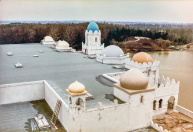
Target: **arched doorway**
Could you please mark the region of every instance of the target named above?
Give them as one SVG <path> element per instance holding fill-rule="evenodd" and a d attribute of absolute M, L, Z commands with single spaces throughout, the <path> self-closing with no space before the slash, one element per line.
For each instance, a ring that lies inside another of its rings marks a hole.
<path fill-rule="evenodd" d="M 174 104 L 175 98 L 176 97 L 172 96 L 168 99 L 168 109 L 173 109 L 174 108 Z"/>

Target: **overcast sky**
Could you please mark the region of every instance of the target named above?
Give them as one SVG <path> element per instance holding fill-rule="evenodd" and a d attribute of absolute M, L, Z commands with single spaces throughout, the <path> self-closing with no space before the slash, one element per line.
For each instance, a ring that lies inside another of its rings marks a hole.
<path fill-rule="evenodd" d="M 118 21 L 141 22 L 166 22 L 189 23 L 193 23 L 193 0 L 184 1 L 182 0 L 174 1 L 176 0 L 168 0 L 170 1 L 162 0 L 157 1 L 153 0 L 95 0 L 0 0 L 0 20 L 7 21 L 5 20 L 12 21 L 17 20 L 32 21 L 39 21 L 44 20 L 42 21 L 51 20 L 55 21 L 72 20 L 80 20 L 89 21 L 93 20 L 98 21 Z"/>

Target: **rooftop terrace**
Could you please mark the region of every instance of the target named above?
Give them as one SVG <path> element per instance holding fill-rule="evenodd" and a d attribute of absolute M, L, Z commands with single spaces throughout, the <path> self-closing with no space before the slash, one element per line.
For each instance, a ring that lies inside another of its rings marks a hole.
<path fill-rule="evenodd" d="M 113 85 L 109 85 L 113 83 L 99 76 L 103 74 L 111 72 L 120 72 L 120 69 L 114 69 L 112 65 L 107 65 L 99 63 L 94 59 L 90 59 L 84 58 L 83 54 L 76 52 L 77 53 L 67 52 L 57 52 L 50 48 L 50 45 L 30 44 L 11 44 L 9 45 L 0 45 L 0 85 L 5 84 L 25 82 L 41 80 L 46 80 L 53 88 L 62 99 L 68 104 L 68 94 L 65 89 L 67 89 L 70 84 L 77 80 L 85 85 L 87 91 L 94 96 L 95 99 L 87 100 L 86 104 L 86 108 L 88 109 L 97 107 L 97 102 L 102 102 L 104 106 L 113 104 L 112 97 L 109 100 L 108 95 L 113 93 Z M 14 63 L 19 62 L 23 65 L 23 68 L 15 68 Z M 9 51 L 13 52 L 13 56 L 6 56 Z M 40 54 L 39 50 L 43 50 L 45 52 Z M 33 57 L 33 55 L 39 55 L 39 57 Z"/>

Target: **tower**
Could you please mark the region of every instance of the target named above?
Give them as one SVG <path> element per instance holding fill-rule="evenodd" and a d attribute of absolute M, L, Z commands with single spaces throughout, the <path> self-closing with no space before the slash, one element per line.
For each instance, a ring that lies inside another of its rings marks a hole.
<path fill-rule="evenodd" d="M 128 118 L 129 124 L 128 122 L 129 128 L 129 130 L 132 130 L 146 127 L 151 125 L 150 124 L 152 119 L 153 111 L 153 107 L 154 91 L 155 89 L 148 85 L 149 80 L 147 76 L 142 73 L 139 69 L 134 68 L 130 70 L 123 73 L 119 80 L 120 82 L 121 83 L 114 84 L 114 95 L 118 98 L 127 103 L 128 103 Z"/>
<path fill-rule="evenodd" d="M 101 31 L 100 31 L 98 26 L 93 20 L 88 26 L 86 31 L 85 32 L 85 43 L 82 43 L 82 52 L 89 55 L 94 54 L 101 53 L 101 52 L 104 48 L 104 44 L 101 44 Z"/>
<path fill-rule="evenodd" d="M 68 100 L 69 98 L 69 110 L 73 113 L 77 113 L 85 111 L 86 102 L 86 98 L 87 92 L 85 89 L 85 86 L 77 81 L 75 81 L 75 82 L 69 85 L 68 89 L 65 90 L 69 93 Z"/>

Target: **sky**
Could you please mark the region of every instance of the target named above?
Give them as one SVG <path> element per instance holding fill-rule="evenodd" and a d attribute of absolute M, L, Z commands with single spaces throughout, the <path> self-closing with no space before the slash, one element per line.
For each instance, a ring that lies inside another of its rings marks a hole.
<path fill-rule="evenodd" d="M 136 22 L 161 22 L 184 23 L 193 23 L 193 0 L 161 0 L 155 1 L 157 0 L 0 0 L 0 21 L 63 21 L 67 20 L 67 21 L 71 20 L 90 21 L 94 20 L 95 21 L 115 21 Z"/>

